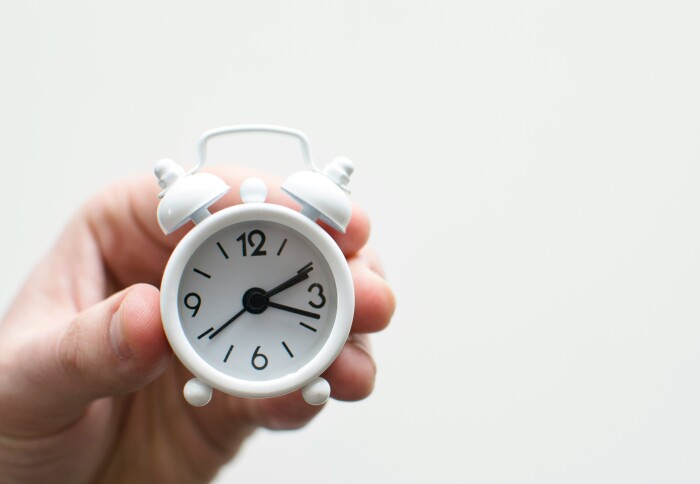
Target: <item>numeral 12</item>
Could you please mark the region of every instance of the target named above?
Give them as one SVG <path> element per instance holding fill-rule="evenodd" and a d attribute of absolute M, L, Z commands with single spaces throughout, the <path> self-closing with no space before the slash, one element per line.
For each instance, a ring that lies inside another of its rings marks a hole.
<path fill-rule="evenodd" d="M 254 249 L 250 256 L 262 256 L 266 255 L 266 251 L 262 249 L 266 240 L 265 235 L 262 231 L 256 229 L 248 233 L 246 238 L 245 232 L 240 235 L 236 240 L 241 242 L 242 254 L 245 258 L 247 255 L 247 245 Z"/>

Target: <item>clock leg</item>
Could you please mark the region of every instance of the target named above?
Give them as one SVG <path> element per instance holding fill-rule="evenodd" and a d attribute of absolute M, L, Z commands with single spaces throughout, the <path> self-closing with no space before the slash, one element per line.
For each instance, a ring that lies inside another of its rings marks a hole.
<path fill-rule="evenodd" d="M 330 395 L 330 385 L 324 378 L 319 377 L 302 387 L 302 395 L 305 401 L 311 405 L 322 405 L 327 401 Z"/>
<path fill-rule="evenodd" d="M 185 385 L 183 391 L 184 396 L 188 403 L 193 406 L 200 407 L 206 405 L 211 399 L 213 391 L 212 387 L 196 378 L 191 378 Z"/>

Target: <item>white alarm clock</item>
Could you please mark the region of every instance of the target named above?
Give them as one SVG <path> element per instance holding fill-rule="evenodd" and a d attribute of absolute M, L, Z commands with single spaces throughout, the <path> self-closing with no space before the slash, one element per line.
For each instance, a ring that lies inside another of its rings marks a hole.
<path fill-rule="evenodd" d="M 177 357 L 196 376 L 184 386 L 184 396 L 191 405 L 200 406 L 209 403 L 214 388 L 231 395 L 254 398 L 279 396 L 301 388 L 304 399 L 314 405 L 325 403 L 330 394 L 330 385 L 320 376 L 336 358 L 348 337 L 354 312 L 354 289 L 346 259 L 334 241 L 316 222 L 318 218 L 335 229 L 344 232 L 352 214 L 346 186 L 354 168 L 349 159 L 337 158 L 320 171 L 313 162 L 306 135 L 296 130 L 273 126 L 250 125 L 218 128 L 203 134 L 198 143 L 199 163 L 188 172 L 170 160 L 162 160 L 154 167 L 162 191 L 157 217 L 164 234 L 170 234 L 191 220 L 197 225 L 175 247 L 164 272 L 161 287 L 161 312 L 165 333 Z M 230 189 L 218 176 L 198 171 L 205 161 L 207 140 L 225 134 L 252 132 L 274 133 L 295 137 L 301 144 L 303 157 L 308 169 L 294 174 L 285 180 L 281 188 L 302 206 L 301 212 L 266 202 L 267 188 L 260 179 L 248 179 L 240 185 L 242 203 L 211 214 L 207 209 Z"/>

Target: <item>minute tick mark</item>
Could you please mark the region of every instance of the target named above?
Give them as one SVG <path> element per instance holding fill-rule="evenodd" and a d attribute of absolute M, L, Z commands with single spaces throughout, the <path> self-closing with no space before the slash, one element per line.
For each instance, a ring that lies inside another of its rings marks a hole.
<path fill-rule="evenodd" d="M 223 360 L 224 363 L 226 363 L 231 353 L 233 348 L 234 348 L 234 345 L 230 345 L 230 346 Z"/>
<path fill-rule="evenodd" d="M 313 332 L 317 332 L 317 329 L 303 322 L 298 323 L 303 327 Z"/>
<path fill-rule="evenodd" d="M 202 338 L 212 331 L 215 328 L 211 327 L 208 329 L 203 333 L 198 336 L 197 339 L 201 339 Z"/>
<path fill-rule="evenodd" d="M 208 274 L 196 268 L 193 269 L 194 272 L 199 274 L 207 278 L 207 279 L 211 279 L 211 275 Z"/>
<path fill-rule="evenodd" d="M 221 242 L 217 242 L 216 244 L 221 252 L 225 258 L 225 259 L 229 259 L 229 257 L 228 255 L 220 243 Z"/>
<path fill-rule="evenodd" d="M 276 255 L 279 256 L 280 256 L 286 244 L 288 239 L 285 238 L 278 251 Z"/>
<path fill-rule="evenodd" d="M 282 345 L 289 355 L 289 356 L 293 358 L 294 356 L 292 352 L 287 345 L 285 341 L 282 341 L 281 343 Z"/>

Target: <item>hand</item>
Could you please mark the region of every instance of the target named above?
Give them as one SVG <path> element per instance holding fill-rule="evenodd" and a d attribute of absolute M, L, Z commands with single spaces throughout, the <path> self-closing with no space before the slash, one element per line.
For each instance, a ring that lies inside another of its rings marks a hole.
<path fill-rule="evenodd" d="M 150 175 L 109 188 L 85 206 L 71 222 L 54 248 L 32 273 L 0 325 L 0 476 L 12 482 L 208 482 L 235 453 L 245 438 L 259 426 L 275 429 L 291 429 L 303 426 L 321 409 L 304 403 L 299 391 L 282 397 L 256 400 L 242 399 L 215 392 L 210 404 L 202 408 L 189 407 L 182 395 L 182 386 L 192 375 L 172 356 L 160 322 L 158 285 L 170 253 L 186 229 L 165 238 L 155 222 L 158 186 Z M 330 232 L 348 258 L 355 286 L 356 304 L 352 333 L 342 352 L 323 376 L 331 382 L 333 399 L 354 400 L 366 397 L 372 390 L 376 367 L 369 353 L 366 334 L 386 327 L 394 309 L 394 297 L 382 277 L 377 261 L 363 248 L 370 229 L 364 213 L 356 207 L 346 235 Z M 242 169 L 222 169 L 217 171 L 234 190 L 213 207 L 213 211 L 238 202 L 237 188 L 244 177 L 253 174 Z M 293 205 L 279 189 L 271 189 L 269 202 Z M 270 187 L 278 185 L 267 177 Z"/>

